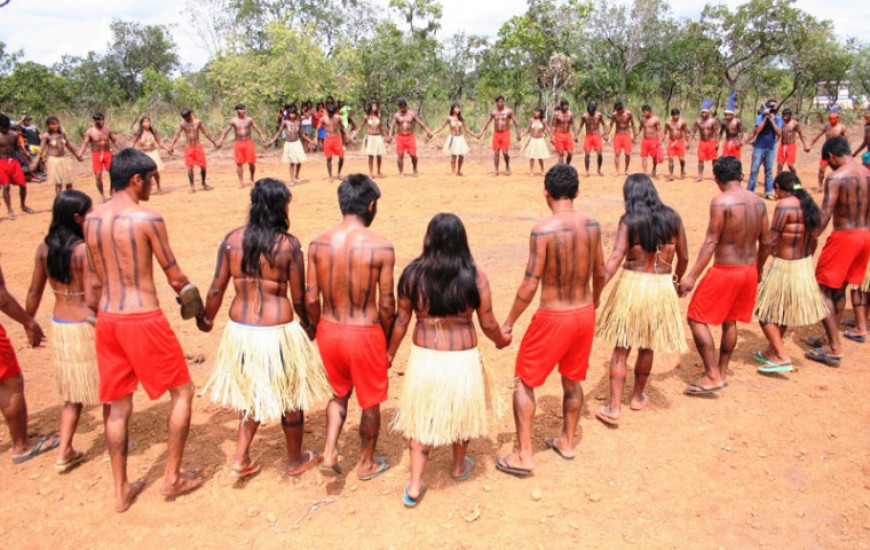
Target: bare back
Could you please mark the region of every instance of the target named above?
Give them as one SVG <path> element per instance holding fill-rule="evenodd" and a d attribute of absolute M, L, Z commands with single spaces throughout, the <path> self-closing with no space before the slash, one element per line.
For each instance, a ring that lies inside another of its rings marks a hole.
<path fill-rule="evenodd" d="M 868 195 L 870 180 L 867 170 L 855 162 L 850 160 L 829 175 L 825 181 L 823 202 L 821 207 L 822 213 L 823 227 L 827 225 L 827 220 L 833 217 L 834 231 L 841 230 L 865 229 L 870 228 L 870 209 Z"/>
<path fill-rule="evenodd" d="M 738 187 L 724 191 L 711 201 L 711 217 L 708 238 L 714 237 L 715 247 L 715 263 L 724 266 L 735 266 L 755 264 L 757 260 L 759 240 L 767 228 L 767 212 L 763 201 L 753 193 Z"/>
<path fill-rule="evenodd" d="M 769 237 L 769 244 L 775 257 L 787 260 L 802 259 L 813 255 L 817 242 L 817 235 L 808 232 L 805 223 L 803 210 L 800 205 L 800 201 L 795 195 L 778 200 L 771 225 Z"/>
<path fill-rule="evenodd" d="M 15 130 L 9 129 L 6 133 L 0 132 L 0 158 L 12 158 L 18 146 L 18 142 L 19 132 Z"/>

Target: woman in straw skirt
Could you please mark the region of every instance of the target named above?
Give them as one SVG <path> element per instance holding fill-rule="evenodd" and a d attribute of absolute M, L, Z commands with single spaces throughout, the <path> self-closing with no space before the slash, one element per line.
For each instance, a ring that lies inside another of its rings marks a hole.
<path fill-rule="evenodd" d="M 423 253 L 405 268 L 398 285 L 398 312 L 387 354 L 391 362 L 407 330 L 414 311 L 417 317 L 403 391 L 393 426 L 410 440 L 410 480 L 405 488 L 403 500 L 407 507 L 415 507 L 427 488 L 422 479 L 429 452 L 435 446 L 451 444 L 453 452 L 451 475 L 455 481 L 464 481 L 469 477 L 476 462 L 466 455 L 469 439 L 487 435 L 487 408 L 498 404 L 493 377 L 483 364 L 473 320 L 475 311 L 484 334 L 500 349 L 510 344 L 510 336 L 503 333 L 493 313 L 488 281 L 484 273 L 476 268 L 468 246 L 465 228 L 457 215 L 440 213 L 430 221 L 424 241 Z"/>
<path fill-rule="evenodd" d="M 159 150 L 161 148 L 166 149 L 159 136 L 157 130 L 152 127 L 150 117 L 145 116 L 140 119 L 139 129 L 131 146 L 133 148 L 139 147 L 146 155 L 154 161 L 157 166 L 157 171 L 154 178 L 158 194 L 162 193 L 160 181 L 160 172 L 164 167 Z"/>
<path fill-rule="evenodd" d="M 687 350 L 676 288 L 688 265 L 688 251 L 684 226 L 679 215 L 662 202 L 651 179 L 645 174 L 633 174 L 626 178 L 623 189 L 626 213 L 620 218 L 614 250 L 605 264 L 605 284 L 612 278 L 623 260 L 623 273 L 599 315 L 596 336 L 612 344 L 614 348 L 610 363 L 610 403 L 598 411 L 596 418 L 608 425 L 618 426 L 628 357 L 633 346 L 639 349 L 635 367 L 635 380 L 630 408 L 641 411 L 650 399 L 644 391 L 650 375 L 655 351 L 673 353 Z"/>
<path fill-rule="evenodd" d="M 54 184 L 56 195 L 59 195 L 64 187 L 68 190 L 73 189 L 74 169 L 72 162 L 66 155 L 67 148 L 80 163 L 82 160 L 62 129 L 59 119 L 55 116 L 50 116 L 45 120 L 48 131 L 41 136 L 40 151 L 40 156 L 36 158 L 29 168 L 34 172 L 41 158 L 46 160 L 47 181 Z"/>
<path fill-rule="evenodd" d="M 301 184 L 300 174 L 302 163 L 307 162 L 307 157 L 302 142 L 303 139 L 310 144 L 314 143 L 303 132 L 296 105 L 291 105 L 287 112 L 287 117 L 282 120 L 273 138 L 264 144 L 264 148 L 272 145 L 283 132 L 285 139 L 281 163 L 289 165 L 290 186 L 297 184 Z"/>
<path fill-rule="evenodd" d="M 51 340 L 56 376 L 57 389 L 65 402 L 61 413 L 59 454 L 54 467 L 60 472 L 68 471 L 84 461 L 84 454 L 73 447 L 73 439 L 83 406 L 99 405 L 99 377 L 96 359 L 94 317 L 100 292 L 94 288 L 98 281 L 89 273 L 87 255 L 83 233 L 83 226 L 86 215 L 92 208 L 92 201 L 88 195 L 76 190 L 66 190 L 56 197 L 53 207 L 51 224 L 47 235 L 37 250 L 34 270 L 26 304 L 26 311 L 32 316 L 37 313 L 47 281 L 55 296 Z M 108 412 L 108 405 L 103 405 L 104 419 Z"/>
<path fill-rule="evenodd" d="M 383 137 L 386 132 L 377 102 L 371 102 L 367 107 L 366 111 L 360 126 L 351 137 L 353 141 L 359 132 L 365 130 L 365 136 L 362 147 L 362 152 L 368 156 L 369 174 L 371 179 L 384 177 L 381 171 L 382 162 L 382 158 L 386 153 L 386 147 L 384 137 Z M 377 164 L 377 174 L 374 170 L 375 160 Z"/>
<path fill-rule="evenodd" d="M 771 265 L 758 287 L 755 311 L 769 344 L 767 349 L 753 353 L 754 359 L 759 362 L 758 371 L 764 373 L 793 371 L 791 360 L 783 344 L 783 337 L 787 327 L 804 326 L 817 323 L 827 316 L 828 311 L 825 305 L 814 274 L 813 255 L 816 246 L 821 217 L 819 209 L 810 195 L 803 189 L 800 181 L 794 173 L 788 171 L 778 174 L 774 181 L 777 202 L 767 242 L 760 249 L 758 267 L 761 271 L 768 255 L 774 256 Z"/>
<path fill-rule="evenodd" d="M 237 445 L 231 476 L 244 479 L 259 473 L 260 465 L 250 457 L 250 445 L 261 423 L 280 419 L 286 440 L 289 464 L 288 475 L 298 476 L 320 462 L 322 457 L 316 451 L 302 451 L 304 413 L 317 401 L 330 397 L 330 389 L 317 348 L 309 338 L 313 331 L 304 307 L 304 284 L 305 276 L 301 246 L 297 238 L 287 232 L 289 225 L 288 212 L 291 195 L 289 190 L 280 180 L 258 179 L 251 192 L 251 206 L 247 225 L 231 231 L 220 245 L 215 276 L 208 294 L 204 316 L 198 319 L 199 330 L 210 331 L 229 282 L 233 282 L 235 296 L 230 306 L 229 317 L 215 360 L 214 370 L 203 392 L 211 390 L 211 401 L 234 408 L 240 415 Z M 301 321 L 294 321 L 294 309 Z"/>
<path fill-rule="evenodd" d="M 534 176 L 534 164 L 537 159 L 541 170 L 541 176 L 544 172 L 544 160 L 550 157 L 550 152 L 544 138 L 545 134 L 552 138 L 552 133 L 545 119 L 544 109 L 539 107 L 534 110 L 534 116 L 530 121 L 526 129 L 520 134 L 520 138 L 528 136 L 521 146 L 521 153 L 525 155 L 529 160 L 529 176 Z"/>
<path fill-rule="evenodd" d="M 464 156 L 468 154 L 470 150 L 464 135 L 466 133 L 471 136 L 477 137 L 466 124 L 461 113 L 461 107 L 457 102 L 450 106 L 450 111 L 442 126 L 433 131 L 434 135 L 446 127 L 449 127 L 449 135 L 442 150 L 444 154 L 449 154 L 451 157 L 451 174 L 460 177 L 465 175 L 462 172 L 462 167 L 464 160 Z"/>

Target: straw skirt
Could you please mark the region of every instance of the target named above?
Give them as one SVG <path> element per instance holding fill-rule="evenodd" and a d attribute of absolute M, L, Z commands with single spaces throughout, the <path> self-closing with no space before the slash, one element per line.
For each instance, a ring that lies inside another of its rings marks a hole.
<path fill-rule="evenodd" d="M 528 138 L 523 144 L 521 148 L 521 152 L 526 158 L 536 160 L 549 158 L 551 154 L 544 138 L 540 137 L 541 138 Z"/>
<path fill-rule="evenodd" d="M 868 266 L 860 288 L 861 291 L 866 292 L 870 292 L 870 263 L 868 263 Z"/>
<path fill-rule="evenodd" d="M 448 135 L 442 150 L 444 154 L 448 154 L 454 156 L 463 156 L 469 153 L 470 149 L 464 136 L 462 135 L 457 136 L 453 135 Z"/>
<path fill-rule="evenodd" d="M 384 156 L 387 152 L 383 136 L 379 135 L 366 135 L 363 142 L 362 151 L 368 156 Z"/>
<path fill-rule="evenodd" d="M 678 299 L 671 274 L 656 274 L 623 270 L 621 277 L 598 317 L 596 336 L 603 339 L 616 347 L 629 348 L 634 347 L 669 353 L 688 351 Z"/>
<path fill-rule="evenodd" d="M 215 360 L 214 370 L 202 393 L 211 388 L 211 400 L 243 413 L 246 419 L 252 419 L 259 422 L 268 422 L 282 418 L 286 411 L 308 410 L 315 402 L 329 398 L 332 394 L 320 356 L 316 346 L 297 322 L 265 327 L 247 325 L 229 321 L 225 329 Z"/>
<path fill-rule="evenodd" d="M 812 256 L 797 260 L 785 260 L 778 258 L 773 258 L 772 264 L 759 285 L 756 300 L 755 314 L 760 321 L 773 323 L 780 326 L 794 327 L 812 325 L 827 317 L 828 311 L 824 303 L 815 277 Z"/>
<path fill-rule="evenodd" d="M 484 363 L 478 348 L 459 351 L 439 351 L 412 345 L 404 380 L 404 385 L 396 416 L 393 421 L 392 428 L 401 432 L 406 438 L 415 440 L 425 445 L 438 446 L 485 436 L 487 432 L 487 411 L 494 409 L 497 415 L 501 412 L 494 377 Z"/>
<path fill-rule="evenodd" d="M 157 170 L 160 171 L 164 169 L 164 167 L 161 156 L 158 149 L 150 151 L 143 151 L 145 155 L 153 160 L 157 166 Z"/>
<path fill-rule="evenodd" d="M 51 184 L 59 185 L 72 183 L 74 175 L 73 166 L 71 160 L 65 156 L 60 157 L 47 157 L 46 162 L 46 168 L 47 182 Z"/>
<path fill-rule="evenodd" d="M 293 142 L 285 141 L 283 151 L 281 162 L 284 164 L 300 164 L 307 161 L 307 157 L 304 151 L 301 140 L 298 140 Z"/>
<path fill-rule="evenodd" d="M 59 393 L 65 401 L 87 405 L 99 405 L 99 373 L 96 359 L 95 338 L 95 329 L 89 322 L 69 322 L 52 319 L 52 350 L 56 373 L 56 385 Z"/>

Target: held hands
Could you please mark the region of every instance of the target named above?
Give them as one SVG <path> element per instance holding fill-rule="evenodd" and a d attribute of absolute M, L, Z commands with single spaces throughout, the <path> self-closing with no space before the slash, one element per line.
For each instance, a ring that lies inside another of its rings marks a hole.
<path fill-rule="evenodd" d="M 682 297 L 691 292 L 694 288 L 695 284 L 695 280 L 690 277 L 685 277 L 678 285 L 678 296 Z"/>
<path fill-rule="evenodd" d="M 33 347 L 39 347 L 46 338 L 42 329 L 38 323 L 32 318 L 24 327 L 29 345 Z"/>
<path fill-rule="evenodd" d="M 196 316 L 196 323 L 197 327 L 200 331 L 208 333 L 213 329 L 213 321 L 206 319 L 204 311 Z"/>

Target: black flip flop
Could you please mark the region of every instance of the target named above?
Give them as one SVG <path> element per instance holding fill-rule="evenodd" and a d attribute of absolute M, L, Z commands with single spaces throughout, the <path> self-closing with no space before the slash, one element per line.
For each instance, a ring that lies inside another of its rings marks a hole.
<path fill-rule="evenodd" d="M 815 337 L 807 337 L 802 341 L 806 344 L 812 348 L 819 348 L 825 345 L 825 341 L 821 338 Z"/>
<path fill-rule="evenodd" d="M 566 461 L 572 461 L 576 458 L 573 456 L 567 456 L 556 446 L 554 438 L 545 438 L 545 444 L 547 448 L 552 450 L 561 458 Z"/>
<path fill-rule="evenodd" d="M 842 336 L 845 338 L 858 343 L 866 343 L 866 336 L 853 334 L 850 330 L 842 333 Z"/>
<path fill-rule="evenodd" d="M 839 367 L 842 358 L 834 356 L 830 354 L 820 347 L 815 347 L 805 352 L 805 357 L 811 360 L 833 367 Z"/>
<path fill-rule="evenodd" d="M 725 386 L 721 386 L 709 388 L 705 387 L 701 385 L 696 382 L 691 382 L 684 391 L 685 394 L 691 396 L 698 396 L 711 395 L 720 392 Z"/>
<path fill-rule="evenodd" d="M 51 438 L 48 436 L 44 436 L 39 439 L 30 452 L 19 457 L 12 458 L 12 462 L 17 465 L 28 461 L 40 455 L 50 451 L 58 447 L 60 443 L 60 438 L 58 437 Z"/>
<path fill-rule="evenodd" d="M 507 457 L 498 457 L 495 463 L 496 469 L 504 473 L 523 478 L 527 477 L 532 474 L 532 470 L 510 466 L 507 462 Z"/>

